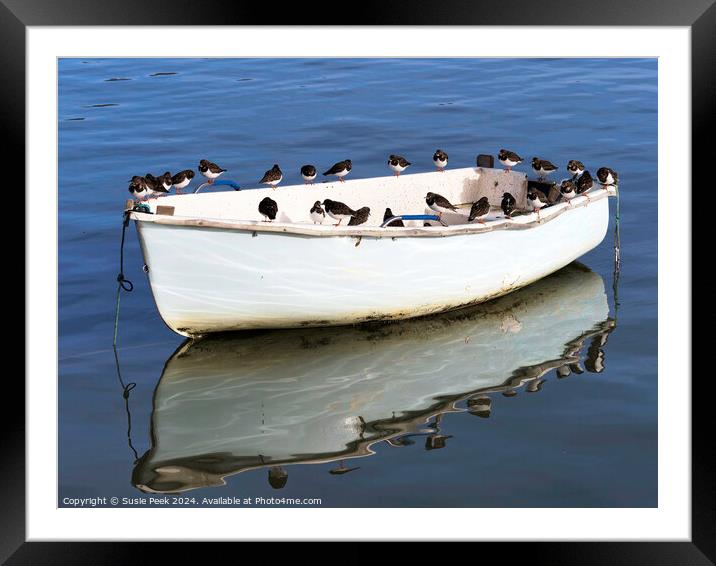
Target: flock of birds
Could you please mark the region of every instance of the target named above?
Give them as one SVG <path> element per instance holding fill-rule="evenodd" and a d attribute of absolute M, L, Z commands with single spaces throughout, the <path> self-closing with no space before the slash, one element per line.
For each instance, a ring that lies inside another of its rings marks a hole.
<path fill-rule="evenodd" d="M 533 186 L 528 186 L 527 199 L 528 207 L 539 215 L 542 208 L 565 200 L 571 207 L 571 200 L 581 194 L 589 200 L 587 193 L 594 185 L 594 179 L 581 161 L 570 159 L 566 168 L 571 177 L 563 180 L 559 185 L 552 183 L 547 193 Z M 173 187 L 179 195 L 195 176 L 193 169 L 187 169 L 173 175 L 168 171 L 156 177 L 150 174 L 143 176 L 133 176 L 129 183 L 129 192 L 141 200 L 168 194 Z M 336 227 L 346 220 L 350 226 L 364 224 L 370 216 L 370 207 L 364 207 L 354 210 L 342 202 L 326 199 L 315 203 L 308 213 L 314 224 L 322 224 L 327 215 L 337 221 Z M 440 217 L 447 212 L 457 212 L 459 208 L 440 194 L 428 192 L 425 197 L 426 205 Z M 471 205 L 468 222 L 477 221 L 484 224 L 491 208 L 488 198 L 484 196 Z M 227 170 L 214 163 L 202 158 L 197 168 L 210 185 Z M 549 161 L 534 156 L 531 163 L 532 168 L 538 175 L 539 181 L 545 182 L 546 176 L 560 169 Z M 258 204 L 258 210 L 267 222 L 275 220 L 278 212 L 278 203 L 267 196 Z M 497 155 L 506 172 L 523 162 L 523 158 L 513 151 L 501 149 Z M 322 175 L 336 177 L 342 182 L 352 169 L 352 162 L 348 159 L 336 163 Z M 278 164 L 274 164 L 258 182 L 275 188 L 283 179 L 283 174 Z M 598 182 L 603 186 L 618 184 L 618 173 L 607 167 L 600 167 L 596 173 Z M 402 155 L 389 155 L 388 165 L 397 177 L 412 164 Z M 516 200 L 512 194 L 504 192 L 500 207 L 506 218 L 510 218 L 515 210 Z M 317 168 L 313 165 L 304 165 L 299 169 L 305 184 L 312 184 L 317 176 Z M 432 157 L 438 172 L 444 172 L 448 162 L 448 154 L 439 148 Z M 384 222 L 395 217 L 390 208 L 385 209 Z M 396 219 L 390 223 L 391 227 L 404 227 L 402 220 Z"/>

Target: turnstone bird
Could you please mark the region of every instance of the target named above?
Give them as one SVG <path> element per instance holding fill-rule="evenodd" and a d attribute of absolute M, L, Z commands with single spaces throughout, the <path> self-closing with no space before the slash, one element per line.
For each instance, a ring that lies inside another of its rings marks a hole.
<path fill-rule="evenodd" d="M 334 225 L 336 226 L 340 225 L 343 220 L 353 218 L 357 213 L 357 212 L 341 202 L 325 199 L 322 204 L 324 207 L 327 214 L 332 218 L 339 221 Z"/>
<path fill-rule="evenodd" d="M 511 151 L 504 149 L 500 149 L 498 155 L 498 159 L 505 168 L 506 172 L 510 171 L 512 167 L 516 166 L 524 160 L 517 154 Z"/>
<path fill-rule="evenodd" d="M 338 177 L 339 181 L 344 182 L 343 178 L 350 172 L 352 168 L 352 164 L 351 160 L 345 160 L 335 164 L 328 170 L 323 174 L 324 176 L 333 175 Z"/>
<path fill-rule="evenodd" d="M 275 220 L 278 210 L 278 206 L 276 202 L 269 197 L 265 197 L 258 205 L 258 211 L 266 219 L 263 221 L 271 221 Z"/>
<path fill-rule="evenodd" d="M 208 179 L 208 183 L 213 183 L 215 179 L 227 170 L 222 168 L 216 164 L 205 159 L 202 159 L 199 164 L 198 169 L 200 173 Z"/>
<path fill-rule="evenodd" d="M 533 189 L 528 190 L 527 197 L 527 202 L 531 209 L 537 212 L 538 217 L 538 221 L 540 221 L 540 209 L 548 205 L 549 203 L 545 194 L 537 189 Z"/>
<path fill-rule="evenodd" d="M 597 177 L 601 185 L 614 185 L 618 184 L 618 176 L 617 172 L 609 168 L 605 167 L 602 167 L 597 170 Z"/>
<path fill-rule="evenodd" d="M 194 170 L 189 169 L 178 172 L 174 175 L 171 180 L 172 184 L 175 188 L 177 193 L 181 194 L 182 189 L 189 185 L 189 184 L 195 175 Z"/>
<path fill-rule="evenodd" d="M 312 221 L 316 224 L 322 224 L 325 218 L 325 212 L 321 206 L 320 201 L 316 201 L 310 211 L 310 216 Z"/>
<path fill-rule="evenodd" d="M 172 186 L 172 176 L 170 172 L 166 171 L 164 174 L 159 177 L 158 176 L 158 180 L 163 187 L 167 190 L 167 192 L 171 190 Z"/>
<path fill-rule="evenodd" d="M 395 172 L 395 176 L 399 176 L 401 172 L 405 170 L 411 163 L 403 157 L 399 155 L 390 155 L 388 162 L 389 167 Z"/>
<path fill-rule="evenodd" d="M 392 212 L 390 208 L 386 208 L 383 219 L 383 223 L 389 219 L 395 216 Z M 391 227 L 404 227 L 404 224 L 402 220 L 397 220 L 388 225 Z"/>
<path fill-rule="evenodd" d="M 433 156 L 433 161 L 439 172 L 444 172 L 448 162 L 448 154 L 441 149 L 437 149 Z"/>
<path fill-rule="evenodd" d="M 282 178 L 282 173 L 278 165 L 279 164 L 274 164 L 270 170 L 266 171 L 263 177 L 259 182 L 261 184 L 266 184 L 270 185 L 274 188 L 281 182 Z"/>
<path fill-rule="evenodd" d="M 544 179 L 546 175 L 555 171 L 559 168 L 547 160 L 542 160 L 536 157 L 532 158 L 532 167 L 535 172 L 538 173 L 540 179 Z"/>
<path fill-rule="evenodd" d="M 151 174 L 147 173 L 144 177 L 147 190 L 148 194 L 157 197 L 161 195 L 166 194 L 169 192 L 167 188 L 164 187 L 164 182 L 163 175 L 161 179 L 155 177 Z"/>
<path fill-rule="evenodd" d="M 485 223 L 483 219 L 489 214 L 490 210 L 490 206 L 488 198 L 486 196 L 481 198 L 476 202 L 472 205 L 468 219 L 469 222 L 476 220 L 484 225 Z"/>
<path fill-rule="evenodd" d="M 572 176 L 574 178 L 580 175 L 584 172 L 585 168 L 582 162 L 577 160 L 570 160 L 567 165 L 567 170 Z"/>
<path fill-rule="evenodd" d="M 453 205 L 444 197 L 436 193 L 428 192 L 425 197 L 425 201 L 429 208 L 438 213 L 440 218 L 444 212 L 454 212 L 458 209 Z"/>
<path fill-rule="evenodd" d="M 317 171 L 314 165 L 307 164 L 302 166 L 300 172 L 304 182 L 308 184 L 312 184 L 317 175 Z"/>
<path fill-rule="evenodd" d="M 506 218 L 510 218 L 515 208 L 516 202 L 515 197 L 508 192 L 504 192 L 501 204 L 501 208 Z"/>
<path fill-rule="evenodd" d="M 141 200 L 145 200 L 148 196 L 148 189 L 146 181 L 144 177 L 138 176 L 133 176 L 129 182 L 129 186 L 128 189 L 130 193 Z"/>
<path fill-rule="evenodd" d="M 353 226 L 363 224 L 367 221 L 370 215 L 370 207 L 362 207 L 356 211 L 356 214 L 349 220 L 348 225 Z"/>
<path fill-rule="evenodd" d="M 568 202 L 571 207 L 571 201 L 576 195 L 576 187 L 575 183 L 571 180 L 563 180 L 560 187 L 560 192 L 563 199 Z"/>
<path fill-rule="evenodd" d="M 593 186 L 593 179 L 589 171 L 585 170 L 583 174 L 577 179 L 576 186 L 576 194 L 585 196 L 589 202 L 590 199 L 587 193 Z"/>

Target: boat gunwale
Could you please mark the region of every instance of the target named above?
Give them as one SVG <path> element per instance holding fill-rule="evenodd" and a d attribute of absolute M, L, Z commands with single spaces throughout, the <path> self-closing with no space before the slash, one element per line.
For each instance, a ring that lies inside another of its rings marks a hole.
<path fill-rule="evenodd" d="M 555 219 L 566 212 L 587 206 L 593 202 L 616 195 L 616 189 L 611 185 L 589 192 L 589 197 L 581 195 L 572 199 L 571 203 L 559 202 L 543 210 L 539 216 L 534 212 L 507 219 L 497 219 L 486 224 L 455 224 L 447 226 L 414 227 L 340 226 L 313 225 L 308 223 L 281 223 L 250 220 L 233 220 L 204 217 L 166 215 L 131 211 L 130 218 L 138 222 L 152 222 L 156 224 L 173 226 L 230 230 L 249 232 L 260 232 L 318 237 L 364 237 L 379 238 L 422 237 L 444 237 L 492 232 L 499 230 L 524 230 L 541 226 Z M 520 220 L 528 217 L 527 221 Z"/>

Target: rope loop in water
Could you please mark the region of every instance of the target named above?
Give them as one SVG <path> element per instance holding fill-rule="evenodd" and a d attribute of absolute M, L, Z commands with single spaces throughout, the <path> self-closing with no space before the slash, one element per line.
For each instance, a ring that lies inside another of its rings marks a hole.
<path fill-rule="evenodd" d="M 113 342 L 113 346 L 116 347 L 119 318 L 120 298 L 120 291 L 123 290 L 126 292 L 132 292 L 134 287 L 133 283 L 129 280 L 125 278 L 123 271 L 124 253 L 124 248 L 126 229 L 129 223 L 129 217 L 131 212 L 138 207 L 135 206 L 134 208 L 125 210 L 123 214 L 122 229 L 120 248 L 120 268 L 116 280 L 118 284 L 117 289 Z"/>

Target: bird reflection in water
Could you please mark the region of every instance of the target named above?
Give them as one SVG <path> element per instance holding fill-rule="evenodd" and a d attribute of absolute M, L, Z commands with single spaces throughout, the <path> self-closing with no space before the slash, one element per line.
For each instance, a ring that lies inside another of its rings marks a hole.
<path fill-rule="evenodd" d="M 443 414 L 438 414 L 435 419 L 434 430 L 436 431 L 426 437 L 425 450 L 433 450 L 445 448 L 448 439 L 452 438 L 452 435 L 444 435 L 440 433 L 440 425 Z"/>
<path fill-rule="evenodd" d="M 288 480 L 288 474 L 285 469 L 280 466 L 272 466 L 268 472 L 268 482 L 271 487 L 275 489 L 282 489 L 286 484 Z"/>
<path fill-rule="evenodd" d="M 329 470 L 329 473 L 333 475 L 341 475 L 360 469 L 360 466 L 350 468 L 345 466 L 344 460 L 340 460 L 338 467 Z"/>
<path fill-rule="evenodd" d="M 467 406 L 469 414 L 482 418 L 489 418 L 491 414 L 492 401 L 490 397 L 481 396 L 476 398 L 468 399 Z"/>

